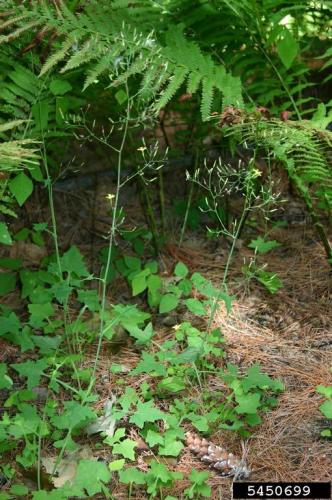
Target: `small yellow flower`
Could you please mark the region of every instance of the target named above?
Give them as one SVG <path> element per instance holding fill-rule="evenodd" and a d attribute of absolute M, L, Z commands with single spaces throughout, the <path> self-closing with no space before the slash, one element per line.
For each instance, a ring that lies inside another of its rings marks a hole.
<path fill-rule="evenodd" d="M 137 147 L 137 151 L 143 152 L 148 149 L 147 148 L 146 146 L 142 146 L 138 148 Z"/>
<path fill-rule="evenodd" d="M 112 201 L 115 197 L 115 195 L 113 194 L 107 194 L 106 199 L 110 201 Z"/>
<path fill-rule="evenodd" d="M 180 326 L 181 325 L 177 324 L 173 326 L 173 328 L 176 332 L 180 327 Z"/>

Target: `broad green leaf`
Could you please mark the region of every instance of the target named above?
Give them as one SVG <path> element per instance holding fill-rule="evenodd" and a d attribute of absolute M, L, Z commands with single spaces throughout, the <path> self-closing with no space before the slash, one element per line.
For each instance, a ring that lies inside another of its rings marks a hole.
<path fill-rule="evenodd" d="M 110 462 L 108 466 L 110 471 L 113 472 L 122 470 L 124 466 L 125 462 L 125 460 L 123 459 L 120 459 Z"/>
<path fill-rule="evenodd" d="M 140 326 L 144 324 L 146 320 L 148 320 L 151 316 L 149 313 L 139 310 L 136 305 L 128 305 L 118 304 L 114 306 L 113 305 L 112 310 L 114 314 L 114 318 L 123 326 L 123 328 L 127 329 L 133 326 Z"/>
<path fill-rule="evenodd" d="M 183 378 L 177 377 L 173 376 L 175 377 L 168 377 L 164 378 L 161 382 L 160 381 L 157 387 L 160 392 L 176 393 L 183 390 L 187 387 Z"/>
<path fill-rule="evenodd" d="M 161 291 L 162 287 L 162 282 L 161 278 L 157 275 L 150 275 L 147 280 L 148 292 L 148 303 L 151 308 L 157 307 L 160 303 L 160 301 L 162 297 Z"/>
<path fill-rule="evenodd" d="M 189 311 L 197 315 L 205 315 L 206 313 L 204 306 L 201 301 L 195 298 L 189 298 L 184 301 Z"/>
<path fill-rule="evenodd" d="M 51 289 L 47 288 L 46 289 L 44 285 L 39 285 L 35 288 L 34 288 L 30 294 L 29 298 L 31 302 L 40 305 L 38 304 L 43 304 L 50 303 L 54 297 L 53 296 Z"/>
<path fill-rule="evenodd" d="M 66 80 L 60 79 L 55 79 L 51 81 L 49 88 L 53 95 L 57 96 L 61 96 L 65 94 L 71 90 L 72 88 L 71 84 Z"/>
<path fill-rule="evenodd" d="M 152 430 L 148 430 L 146 437 L 146 441 L 150 447 L 153 447 L 158 444 L 164 444 L 164 440 L 163 436 L 159 433 Z"/>
<path fill-rule="evenodd" d="M 63 405 L 64 409 L 60 415 L 54 415 L 51 419 L 54 426 L 58 429 L 75 429 L 85 427 L 91 422 L 96 419 L 96 415 L 88 406 L 84 406 L 75 401 L 65 401 Z"/>
<path fill-rule="evenodd" d="M 85 304 L 88 309 L 93 312 L 95 312 L 99 310 L 99 299 L 98 294 L 96 290 L 79 290 L 78 293 L 78 301 L 79 301 Z"/>
<path fill-rule="evenodd" d="M 128 98 L 127 95 L 127 94 L 123 89 L 119 89 L 115 94 L 115 98 L 118 103 L 120 106 L 126 102 Z"/>
<path fill-rule="evenodd" d="M 125 413 L 128 413 L 129 410 L 132 405 L 137 402 L 138 398 L 138 397 L 135 390 L 131 387 L 127 387 L 125 391 L 125 394 L 121 396 L 118 400 L 118 402 L 121 406 Z"/>
<path fill-rule="evenodd" d="M 22 403 L 20 406 L 20 413 L 17 413 L 13 419 L 7 431 L 17 439 L 31 435 L 36 434 L 40 434 L 40 436 L 45 436 L 49 434 L 49 431 L 45 422 L 41 418 L 37 412 L 36 407 L 26 403 Z"/>
<path fill-rule="evenodd" d="M 201 485 L 202 484 L 208 480 L 209 476 L 209 472 L 205 471 L 199 471 L 195 469 L 193 469 L 190 474 L 189 476 L 189 480 L 193 483 Z"/>
<path fill-rule="evenodd" d="M 255 426 L 261 423 L 262 420 L 260 416 L 256 413 L 252 414 L 247 414 L 246 417 L 246 423 L 251 426 Z"/>
<path fill-rule="evenodd" d="M 31 270 L 22 269 L 19 274 L 22 285 L 21 299 L 22 298 L 23 299 L 27 298 L 31 294 L 35 287 L 40 284 L 39 272 L 29 271 Z"/>
<path fill-rule="evenodd" d="M 87 269 L 82 255 L 76 246 L 73 246 L 62 256 L 61 261 L 62 271 L 70 273 L 70 274 L 75 273 L 79 277 L 86 277 L 90 275 Z"/>
<path fill-rule="evenodd" d="M 250 248 L 254 249 L 256 253 L 263 254 L 267 253 L 268 252 L 272 249 L 280 246 L 280 244 L 275 240 L 266 240 L 263 238 L 259 237 L 255 240 L 252 240 L 248 246 Z"/>
<path fill-rule="evenodd" d="M 48 362 L 44 359 L 40 359 L 36 361 L 29 360 L 23 363 L 15 364 L 11 364 L 12 368 L 18 372 L 21 377 L 27 377 L 27 385 L 28 391 L 34 387 L 38 386 L 41 378 L 44 374 L 44 369 L 48 366 Z"/>
<path fill-rule="evenodd" d="M 39 182 L 43 181 L 43 175 L 39 165 L 36 164 L 31 167 L 29 171 L 30 175 L 35 181 Z"/>
<path fill-rule="evenodd" d="M 0 222 L 0 243 L 7 245 L 11 245 L 13 242 L 9 232 L 7 226 L 4 222 Z"/>
<path fill-rule="evenodd" d="M 130 375 L 137 375 L 143 373 L 153 374 L 154 372 L 159 376 L 166 376 L 167 372 L 164 366 L 161 362 L 156 361 L 154 356 L 148 352 L 144 351 L 141 359 L 137 365 L 130 373 Z"/>
<path fill-rule="evenodd" d="M 185 278 L 188 275 L 189 271 L 186 265 L 181 262 L 178 262 L 174 270 L 175 277 L 176 276 L 181 278 Z"/>
<path fill-rule="evenodd" d="M 162 314 L 169 312 L 175 309 L 178 305 L 178 299 L 174 294 L 170 293 L 168 293 L 163 296 L 160 302 L 159 309 L 159 313 Z"/>
<path fill-rule="evenodd" d="M 17 232 L 14 236 L 14 240 L 17 241 L 24 241 L 29 237 L 30 231 L 28 228 L 23 228 Z"/>
<path fill-rule="evenodd" d="M 39 328 L 44 325 L 44 320 L 48 318 L 54 314 L 54 309 L 51 303 L 48 303 L 44 304 L 30 304 L 29 303 L 28 308 L 30 315 L 29 322 L 32 327 Z"/>
<path fill-rule="evenodd" d="M 10 493 L 14 495 L 19 497 L 22 496 L 27 496 L 29 492 L 29 490 L 26 486 L 18 484 L 13 484 L 10 489 Z"/>
<path fill-rule="evenodd" d="M 143 292 L 147 287 L 147 277 L 150 273 L 149 269 L 144 269 L 134 276 L 133 280 L 132 281 L 132 292 L 133 296 L 135 296 Z"/>
<path fill-rule="evenodd" d="M 277 48 L 278 54 L 280 58 L 286 69 L 290 68 L 299 51 L 299 46 L 293 35 L 287 28 L 283 31 L 281 40 L 277 44 Z"/>
<path fill-rule="evenodd" d="M 23 172 L 22 172 L 17 175 L 10 181 L 8 185 L 9 189 L 14 196 L 19 205 L 22 206 L 32 193 L 33 191 L 33 184 L 30 178 Z"/>
<path fill-rule="evenodd" d="M 191 421 L 193 425 L 198 431 L 203 432 L 207 432 L 209 429 L 209 424 L 208 420 L 206 416 L 194 414 L 195 413 L 191 413 L 187 415 L 187 418 Z"/>
<path fill-rule="evenodd" d="M 103 491 L 103 484 L 110 482 L 111 475 L 109 470 L 105 463 L 92 460 L 81 460 L 78 465 L 74 484 L 76 486 L 84 491 L 86 491 L 90 498 L 94 496 L 94 495 Z"/>
<path fill-rule="evenodd" d="M 172 456 L 177 457 L 180 453 L 182 450 L 184 446 L 182 442 L 175 440 L 171 440 L 167 442 L 166 441 L 164 446 L 160 446 L 158 450 L 159 455 L 168 456 Z"/>
<path fill-rule="evenodd" d="M 73 287 L 69 285 L 69 279 L 67 278 L 68 279 L 53 284 L 50 289 L 51 292 L 55 299 L 61 304 L 65 304 L 66 302 L 69 298 L 73 290 Z M 30 295 L 30 300 L 33 295 L 33 291 Z"/>
<path fill-rule="evenodd" d="M 18 259 L 6 257 L 0 259 L 0 267 L 13 270 L 18 270 L 22 265 L 22 259 Z"/>
<path fill-rule="evenodd" d="M 329 401 L 325 401 L 319 408 L 320 410 L 326 418 L 332 419 L 332 400 L 327 400 Z"/>
<path fill-rule="evenodd" d="M 146 483 L 146 473 L 143 472 L 134 467 L 130 467 L 123 471 L 120 471 L 119 475 L 119 479 L 121 483 L 128 484 L 132 483 L 140 485 L 142 485 Z"/>
<path fill-rule="evenodd" d="M 331 386 L 327 386 L 319 385 L 316 387 L 316 391 L 321 394 L 322 394 L 327 398 L 332 398 L 332 384 Z"/>
<path fill-rule="evenodd" d="M 8 376 L 7 371 L 7 365 L 4 363 L 0 363 L 0 390 L 4 389 L 8 389 L 12 387 L 13 383 L 12 379 Z"/>
<path fill-rule="evenodd" d="M 174 480 L 179 480 L 183 478 L 183 474 L 179 472 L 174 472 L 169 470 L 163 463 L 152 460 L 150 465 L 150 469 L 147 475 L 147 479 L 148 487 L 147 492 L 155 496 L 160 487 L 170 485 L 172 484 Z"/>
<path fill-rule="evenodd" d="M 154 295 L 161 289 L 162 285 L 162 281 L 159 275 L 152 274 L 147 277 L 147 285 L 150 292 Z"/>
<path fill-rule="evenodd" d="M 258 408 L 260 404 L 260 394 L 256 393 L 252 394 L 248 394 L 244 395 L 236 394 L 235 397 L 236 401 L 238 405 L 235 409 L 236 412 L 240 414 L 249 414 L 256 413 Z"/>
<path fill-rule="evenodd" d="M 172 479 L 172 476 L 164 463 L 158 462 L 154 459 L 151 463 L 151 467 L 150 472 L 152 476 L 156 479 L 159 479 L 161 482 L 166 483 L 171 479 Z"/>
<path fill-rule="evenodd" d="M 16 273 L 5 272 L 4 273 L 0 273 L 0 296 L 6 295 L 16 289 Z"/>
<path fill-rule="evenodd" d="M 123 456 L 123 457 L 131 460 L 135 460 L 135 453 L 134 449 L 137 447 L 137 443 L 133 440 L 129 439 L 125 439 L 120 442 L 115 444 L 113 447 L 112 451 L 114 454 L 118 454 Z"/>
<path fill-rule="evenodd" d="M 57 349 L 63 339 L 59 336 L 50 336 L 42 335 L 36 336 L 38 335 L 33 335 L 32 334 L 31 339 L 37 348 L 38 347 L 41 354 L 50 354 Z"/>
<path fill-rule="evenodd" d="M 133 325 L 134 326 L 129 325 L 127 326 L 127 330 L 131 336 L 137 339 L 136 344 L 141 345 L 145 345 L 149 343 L 154 334 L 154 333 L 151 321 L 144 329 L 142 329 L 137 326 Z"/>
<path fill-rule="evenodd" d="M 14 312 L 10 312 L 7 316 L 1 316 L 0 319 L 0 336 L 9 333 L 19 333 L 21 327 L 21 323 L 18 317 Z"/>
<path fill-rule="evenodd" d="M 200 356 L 202 354 L 203 350 L 199 348 L 198 344 L 196 347 L 192 346 L 179 353 L 176 360 L 176 364 L 180 364 L 191 363 L 195 362 Z"/>
<path fill-rule="evenodd" d="M 26 324 L 20 332 L 14 332 L 9 335 L 8 336 L 11 342 L 15 344 L 20 346 L 21 352 L 26 352 L 26 351 L 34 349 L 35 345 L 32 340 L 31 331 L 30 329 Z"/>
<path fill-rule="evenodd" d="M 124 256 L 123 258 L 124 262 L 128 268 L 132 271 L 139 271 L 141 268 L 141 261 L 139 258 L 135 257 L 128 256 Z"/>
<path fill-rule="evenodd" d="M 35 126 L 37 131 L 47 131 L 48 127 L 49 114 L 50 108 L 50 102 L 47 100 L 38 100 L 31 108 L 31 112 L 34 119 Z"/>
<path fill-rule="evenodd" d="M 104 443 L 106 443 L 108 445 L 113 447 L 116 443 L 120 443 L 121 439 L 126 436 L 126 432 L 125 428 L 121 427 L 123 428 L 118 428 L 112 436 L 106 436 L 105 440 L 104 438 Z M 89 428 L 91 427 L 90 425 Z"/>
<path fill-rule="evenodd" d="M 145 423 L 150 422 L 154 422 L 158 420 L 162 420 L 164 417 L 164 413 L 154 406 L 152 401 L 144 402 L 144 404 L 140 400 L 137 404 L 136 410 L 132 416 L 130 417 L 129 422 L 135 424 L 140 428 L 144 428 Z"/>
<path fill-rule="evenodd" d="M 178 284 L 179 291 L 180 290 L 183 294 L 185 296 L 189 296 L 192 290 L 192 281 L 191 283 L 190 279 L 182 279 Z"/>
<path fill-rule="evenodd" d="M 247 375 L 242 381 L 241 384 L 245 392 L 247 392 L 253 388 L 258 387 L 262 389 L 266 388 L 270 388 L 274 390 L 280 390 L 280 386 L 276 385 L 276 381 L 271 378 L 266 374 L 261 372 L 258 363 L 248 368 Z"/>
<path fill-rule="evenodd" d="M 149 270 L 151 274 L 156 274 L 158 271 L 158 262 L 154 261 L 150 261 L 146 263 L 145 268 Z"/>

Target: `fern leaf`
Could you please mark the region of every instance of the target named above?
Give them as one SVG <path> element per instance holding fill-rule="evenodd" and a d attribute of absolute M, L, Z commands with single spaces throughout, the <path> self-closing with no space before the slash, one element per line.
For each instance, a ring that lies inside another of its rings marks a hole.
<path fill-rule="evenodd" d="M 189 75 L 187 83 L 187 93 L 194 94 L 197 90 L 201 81 L 202 77 L 202 76 L 198 71 L 194 71 L 189 74 Z"/>
<path fill-rule="evenodd" d="M 24 123 L 26 123 L 26 120 L 15 120 L 2 124 L 0 124 L 0 132 L 2 132 L 10 130 Z"/>
<path fill-rule="evenodd" d="M 4 22 L 0 24 L 0 31 L 2 31 L 13 25 L 14 25 L 25 19 L 30 17 L 30 15 L 28 14 L 24 14 L 22 15 L 16 16 L 11 18 Z"/>
<path fill-rule="evenodd" d="M 145 58 L 140 55 L 130 64 L 127 70 L 120 74 L 112 84 L 112 86 L 115 86 L 120 85 L 126 81 L 132 76 L 136 74 L 142 73 L 145 68 L 147 63 Z M 147 72 L 147 75 L 153 76 L 152 75 L 151 69 Z"/>
<path fill-rule="evenodd" d="M 208 79 L 207 78 L 203 78 L 202 83 L 202 92 L 201 109 L 201 113 L 203 121 L 206 121 L 209 117 L 211 113 L 212 104 L 214 92 L 214 86 L 212 82 Z"/>
<path fill-rule="evenodd" d="M 36 75 L 26 68 L 20 65 L 15 65 L 15 71 L 8 73 L 8 77 L 18 86 L 25 90 L 31 95 L 35 96 L 39 88 L 39 81 Z"/>
<path fill-rule="evenodd" d="M 87 89 L 90 85 L 97 82 L 100 75 L 106 70 L 111 68 L 114 62 L 114 53 L 110 51 L 111 52 L 109 52 L 103 56 L 101 58 L 95 66 L 89 71 L 86 79 L 84 84 L 83 91 Z"/>
<path fill-rule="evenodd" d="M 79 50 L 70 57 L 66 64 L 61 70 L 60 72 L 63 73 L 69 70 L 77 68 L 84 64 L 85 64 L 93 59 L 95 59 L 105 50 L 101 42 L 97 39 L 90 38 L 86 40 L 81 49 Z"/>
<path fill-rule="evenodd" d="M 73 43 L 74 39 L 72 35 L 69 35 L 63 42 L 60 49 L 51 55 L 47 60 L 43 66 L 40 72 L 39 76 L 42 76 L 62 60 L 63 60 L 71 47 Z"/>
<path fill-rule="evenodd" d="M 0 44 L 6 43 L 20 37 L 24 32 L 31 30 L 36 27 L 40 25 L 40 21 L 39 20 L 37 21 L 32 21 L 17 29 L 13 32 L 8 35 L 4 35 L 0 36 Z"/>
<path fill-rule="evenodd" d="M 173 76 L 171 77 L 168 85 L 158 102 L 156 104 L 156 110 L 158 111 L 164 107 L 171 99 L 183 83 L 188 73 L 188 68 L 182 67 L 177 67 L 174 72 Z"/>

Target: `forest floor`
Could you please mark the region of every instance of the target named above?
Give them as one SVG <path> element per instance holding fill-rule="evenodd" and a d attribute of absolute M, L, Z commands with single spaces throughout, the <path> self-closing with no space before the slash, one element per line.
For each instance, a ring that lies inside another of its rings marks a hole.
<path fill-rule="evenodd" d="M 269 237 L 278 241 L 282 245 L 261 257 L 262 261 L 282 279 L 283 287 L 273 296 L 256 281 L 246 282 L 241 269 L 244 262 L 249 262 L 252 251 L 243 244 L 238 246 L 230 268 L 229 291 L 237 296 L 230 315 L 222 308 L 217 312 L 214 323 L 220 328 L 225 340 L 224 346 L 226 357 L 220 361 L 221 366 L 229 361 L 243 368 L 259 362 L 263 371 L 285 383 L 285 391 L 278 397 L 278 406 L 264 415 L 262 424 L 255 428 L 250 438 L 245 441 L 246 457 L 252 473 L 250 477 L 251 481 L 319 481 L 331 479 L 332 461 L 331 442 L 320 437 L 320 431 L 328 426 L 318 408 L 324 399 L 314 390 L 318 384 L 328 385 L 332 383 L 332 295 L 330 270 L 322 248 L 308 221 L 272 230 Z M 92 266 L 97 266 L 96 255 L 105 242 L 103 237 L 110 225 L 105 196 L 113 188 L 104 183 L 98 190 L 55 193 L 56 209 L 58 216 L 61 248 L 75 243 L 88 258 Z M 194 271 L 201 273 L 216 284 L 220 283 L 230 246 L 224 239 L 217 244 L 210 241 L 197 231 L 187 236 L 180 249 L 177 244 L 178 228 L 174 227 L 171 242 L 164 249 L 161 256 L 165 269 L 170 271 L 176 262 L 181 261 Z M 109 399 L 116 389 L 116 375 L 111 374 L 109 368 L 112 362 L 133 368 L 139 359 L 139 354 L 129 343 L 114 353 L 106 346 L 102 351 L 98 371 L 97 391 L 100 395 L 99 408 Z M 185 448 L 178 459 L 166 459 L 171 469 L 189 473 L 192 468 L 203 470 L 207 467 L 197 459 Z M 234 432 L 219 430 L 209 438 L 214 444 L 220 444 L 229 451 L 241 455 L 241 440 Z M 131 201 L 125 210 L 127 226 L 141 224 L 143 220 L 135 193 L 129 189 L 123 197 L 123 202 Z M 216 473 L 211 473 L 212 498 L 230 499 L 231 478 L 222 478 Z M 131 464 L 145 471 L 154 452 L 143 445 L 138 447 L 137 462 Z M 47 213 L 40 210 L 40 200 L 34 198 L 26 217 L 34 222 L 46 220 Z M 117 304 L 126 298 L 126 288 L 123 283 L 116 281 L 110 290 L 109 301 Z M 174 329 L 159 322 L 155 327 L 155 341 L 173 337 Z M 124 485 L 113 484 L 112 494 L 115 499 L 129 498 Z M 25 248 L 25 257 L 29 265 L 36 265 L 41 257 L 34 254 L 35 248 Z M 143 374 L 133 380 L 134 387 L 148 380 L 149 375 Z M 146 494 L 135 488 L 130 498 L 146 498 Z M 220 382 L 211 378 L 211 391 L 221 388 Z M 91 345 L 91 352 L 87 354 L 86 364 L 94 358 L 95 348 Z M 129 437 L 139 440 L 137 432 L 133 428 Z M 168 494 L 181 495 L 174 487 Z M 107 459 L 107 450 L 98 452 Z M 181 317 L 179 321 L 189 319 Z"/>

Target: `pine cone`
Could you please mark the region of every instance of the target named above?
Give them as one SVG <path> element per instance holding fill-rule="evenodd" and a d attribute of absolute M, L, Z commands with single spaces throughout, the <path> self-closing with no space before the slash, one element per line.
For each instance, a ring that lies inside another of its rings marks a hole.
<path fill-rule="evenodd" d="M 217 446 L 203 438 L 202 438 L 189 432 L 186 435 L 186 443 L 190 451 L 191 451 L 203 462 L 208 463 L 210 467 L 221 473 L 221 475 L 225 477 L 230 476 L 235 476 L 236 479 L 243 478 L 248 478 L 250 474 L 250 471 L 245 461 L 240 459 L 232 454 L 227 452 L 224 448 Z"/>

